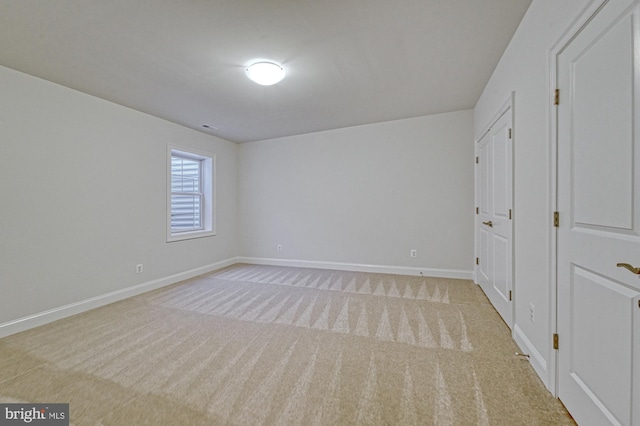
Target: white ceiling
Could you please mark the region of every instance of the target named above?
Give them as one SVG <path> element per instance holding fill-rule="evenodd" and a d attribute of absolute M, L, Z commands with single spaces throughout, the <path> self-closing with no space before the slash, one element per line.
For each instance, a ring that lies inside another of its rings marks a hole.
<path fill-rule="evenodd" d="M 473 108 L 483 88 L 531 1 L 525 0 L 0 0 L 0 64 L 235 142 L 244 142 Z M 246 78 L 244 67 L 256 59 L 270 59 L 283 64 L 288 76 L 276 86 L 262 87 Z M 217 128 L 205 129 L 203 123 Z"/>

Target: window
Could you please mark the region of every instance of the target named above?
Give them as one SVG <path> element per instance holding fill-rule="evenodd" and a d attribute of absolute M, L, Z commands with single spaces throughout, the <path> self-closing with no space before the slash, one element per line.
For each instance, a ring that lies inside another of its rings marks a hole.
<path fill-rule="evenodd" d="M 210 154 L 204 154 L 169 146 L 168 152 L 167 225 L 167 241 L 174 241 L 215 235 L 213 208 L 214 204 L 213 195 L 213 170 L 214 156 Z"/>

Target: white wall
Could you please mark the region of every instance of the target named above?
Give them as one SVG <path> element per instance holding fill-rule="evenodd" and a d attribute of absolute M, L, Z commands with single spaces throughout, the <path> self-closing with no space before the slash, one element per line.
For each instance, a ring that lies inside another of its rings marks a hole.
<path fill-rule="evenodd" d="M 555 308 L 552 295 L 550 250 L 552 226 L 550 139 L 550 115 L 553 107 L 551 100 L 550 52 L 556 43 L 587 4 L 588 0 L 534 0 L 488 83 L 474 110 L 474 135 L 478 135 L 505 100 L 515 91 L 514 191 L 515 257 L 515 292 L 516 312 L 514 329 L 516 338 L 524 351 L 532 354 L 532 364 L 547 386 L 553 390 L 555 369 L 552 345 L 553 324 L 551 316 Z M 534 305 L 536 321 L 531 323 L 529 316 L 530 303 Z"/>
<path fill-rule="evenodd" d="M 237 145 L 22 73 L 0 67 L 0 325 L 51 309 L 202 267 L 237 256 L 236 217 Z M 166 244 L 166 147 L 169 142 L 210 151 L 217 155 L 217 236 Z M 135 266 L 144 263 L 144 274 L 135 274 Z"/>
<path fill-rule="evenodd" d="M 360 126 L 240 145 L 239 180 L 239 237 L 242 255 L 254 258 L 274 258 L 319 261 L 357 265 L 385 265 L 396 267 L 451 270 L 469 272 L 473 264 L 473 158 L 472 110 Z M 418 258 L 409 258 L 410 249 L 418 249 Z M 278 253 L 275 247 L 282 243 L 283 251 Z"/>

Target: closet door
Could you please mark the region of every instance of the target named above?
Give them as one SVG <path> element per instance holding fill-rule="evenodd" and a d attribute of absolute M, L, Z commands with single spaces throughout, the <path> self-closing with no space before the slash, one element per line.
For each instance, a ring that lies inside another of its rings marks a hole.
<path fill-rule="evenodd" d="M 512 248 L 512 141 L 511 110 L 509 107 L 490 128 L 477 143 L 477 155 L 476 178 L 478 185 L 478 210 L 476 227 L 478 246 L 477 250 L 478 256 L 476 273 L 477 279 L 482 289 L 510 329 L 513 323 Z"/>

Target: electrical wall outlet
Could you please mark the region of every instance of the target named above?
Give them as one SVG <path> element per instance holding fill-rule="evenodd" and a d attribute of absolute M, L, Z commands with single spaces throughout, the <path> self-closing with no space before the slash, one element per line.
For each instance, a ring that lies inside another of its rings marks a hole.
<path fill-rule="evenodd" d="M 530 304 L 530 321 L 533 323 L 535 323 L 535 307 L 531 302 Z"/>
<path fill-rule="evenodd" d="M 144 264 L 137 264 L 136 267 L 136 273 L 143 273 L 144 270 L 143 265 Z"/>
<path fill-rule="evenodd" d="M 417 257 L 417 250 L 415 249 L 411 249 L 410 252 L 410 257 L 414 258 Z"/>
<path fill-rule="evenodd" d="M 278 252 L 282 252 L 283 248 L 284 247 L 280 244 L 277 245 L 277 250 Z"/>

